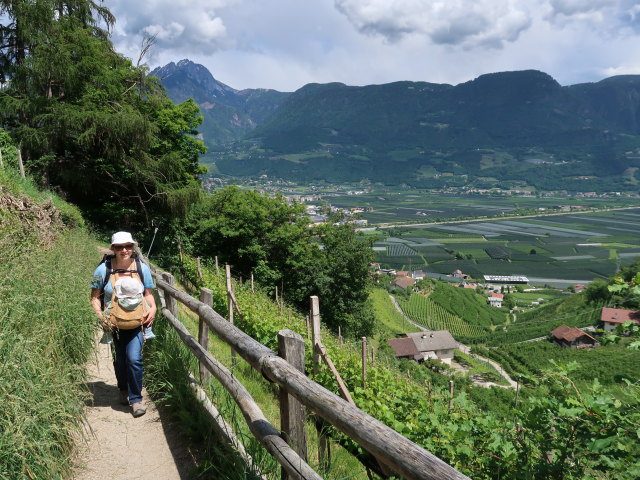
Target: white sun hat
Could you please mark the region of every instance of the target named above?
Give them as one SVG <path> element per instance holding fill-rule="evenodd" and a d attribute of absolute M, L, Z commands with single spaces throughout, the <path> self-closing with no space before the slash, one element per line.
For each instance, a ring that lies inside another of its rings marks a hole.
<path fill-rule="evenodd" d="M 142 301 L 144 288 L 142 284 L 138 279 L 130 277 L 121 277 L 115 283 L 115 291 L 119 305 L 128 310 L 134 310 L 140 303 Z"/>
<path fill-rule="evenodd" d="M 132 239 L 131 233 L 122 231 L 121 232 L 117 232 L 112 235 L 111 242 L 111 246 L 115 245 L 128 244 L 134 244 L 134 249 L 138 245 L 136 241 Z"/>

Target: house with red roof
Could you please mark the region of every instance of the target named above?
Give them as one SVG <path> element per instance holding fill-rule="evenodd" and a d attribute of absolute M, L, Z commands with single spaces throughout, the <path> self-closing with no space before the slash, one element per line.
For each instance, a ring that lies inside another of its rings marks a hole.
<path fill-rule="evenodd" d="M 500 293 L 491 293 L 488 298 L 488 301 L 491 306 L 499 308 L 502 307 L 502 303 L 504 299 L 504 295 Z"/>
<path fill-rule="evenodd" d="M 620 309 L 605 307 L 603 307 L 601 313 L 600 321 L 602 325 L 603 330 L 610 332 L 615 330 L 620 325 L 628 321 L 632 321 L 640 325 L 640 312 L 633 310 Z"/>
<path fill-rule="evenodd" d="M 576 327 L 570 327 L 566 325 L 561 325 L 550 332 L 550 340 L 565 348 L 575 348 L 580 349 L 597 347 L 600 344 L 597 339 Z"/>

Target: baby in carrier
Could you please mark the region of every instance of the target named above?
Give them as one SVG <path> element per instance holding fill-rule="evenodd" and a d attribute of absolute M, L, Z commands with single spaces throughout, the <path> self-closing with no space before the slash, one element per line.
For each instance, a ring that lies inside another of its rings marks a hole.
<path fill-rule="evenodd" d="M 111 304 L 105 313 L 112 318 L 117 317 L 122 322 L 130 322 L 135 321 L 140 313 L 136 313 L 141 306 L 142 312 L 146 311 L 146 304 L 143 303 L 143 297 L 144 287 L 138 278 L 124 276 L 116 279 L 112 277 L 114 295 Z M 156 337 L 151 326 L 143 328 L 143 339 L 148 340 Z M 101 343 L 112 343 L 112 337 L 110 332 L 106 332 L 101 340 Z M 114 315 L 112 316 L 112 309 Z"/>

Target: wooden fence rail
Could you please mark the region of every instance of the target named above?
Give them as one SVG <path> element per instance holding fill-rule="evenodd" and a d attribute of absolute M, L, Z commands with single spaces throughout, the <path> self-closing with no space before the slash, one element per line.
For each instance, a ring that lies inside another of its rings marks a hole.
<path fill-rule="evenodd" d="M 426 480 L 462 480 L 468 478 L 434 455 L 412 442 L 381 422 L 311 380 L 302 372 L 271 350 L 237 328 L 206 304 L 177 289 L 168 282 L 165 274 L 162 279 L 157 274 L 157 286 L 161 290 L 168 306 L 173 307 L 171 299 L 179 301 L 195 313 L 226 343 L 241 357 L 266 378 L 276 384 L 310 410 L 361 445 L 387 467 L 407 479 Z M 243 413 L 252 432 L 293 478 L 315 479 L 320 478 L 282 439 L 279 433 L 264 417 L 254 401 L 250 408 L 252 414 Z M 163 312 L 184 342 L 198 358 L 205 368 L 213 374 L 233 396 L 238 405 L 253 401 L 245 388 L 191 336 L 174 314 L 176 309 L 164 308 Z"/>

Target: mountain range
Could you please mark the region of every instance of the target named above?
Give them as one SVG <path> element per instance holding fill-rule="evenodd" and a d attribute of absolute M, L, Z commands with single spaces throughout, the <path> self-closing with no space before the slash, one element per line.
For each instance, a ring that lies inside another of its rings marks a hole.
<path fill-rule="evenodd" d="M 366 180 L 428 188 L 453 186 L 554 189 L 560 188 L 579 191 L 638 190 L 640 161 L 640 76 L 632 75 L 610 77 L 599 82 L 562 86 L 546 73 L 534 70 L 492 73 L 458 85 L 403 81 L 380 85 L 350 86 L 339 83 L 309 84 L 291 93 L 265 89 L 237 90 L 217 81 L 205 67 L 187 59 L 154 70 L 151 74 L 160 78 L 171 99 L 177 102 L 192 98 L 198 103 L 205 119 L 200 132 L 210 151 L 204 159 L 214 173 L 238 176 L 266 176 L 302 181 L 357 181 Z"/>

